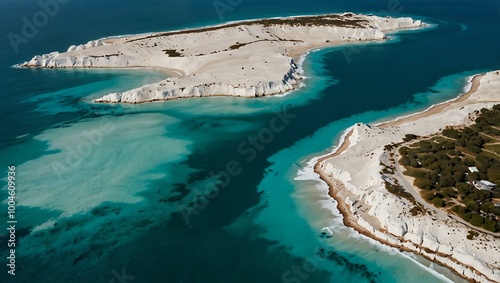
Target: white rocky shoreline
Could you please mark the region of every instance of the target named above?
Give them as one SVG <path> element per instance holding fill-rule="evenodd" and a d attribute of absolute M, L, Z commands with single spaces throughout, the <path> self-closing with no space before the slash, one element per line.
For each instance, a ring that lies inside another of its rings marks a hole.
<path fill-rule="evenodd" d="M 500 233 L 479 233 L 478 238 L 471 240 L 467 239 L 468 232 L 474 229 L 459 222 L 449 215 L 433 212 L 414 215 L 410 210 L 415 206 L 408 200 L 387 192 L 381 171 L 390 161 L 390 152 L 384 146 L 401 142 L 405 134 L 415 134 L 421 136 L 431 135 L 448 126 L 468 125 L 472 122 L 471 115 L 478 110 L 492 107 L 500 102 L 500 71 L 493 71 L 474 78 L 471 90 L 458 99 L 431 108 L 424 112 L 379 125 L 357 124 L 350 128 L 337 152 L 322 158 L 315 164 L 315 171 L 330 187 L 330 195 L 337 201 L 339 209 L 344 217 L 344 224 L 353 228 L 359 232 L 382 243 L 407 251 L 419 254 L 452 270 L 458 275 L 472 282 L 500 282 Z"/>
<path fill-rule="evenodd" d="M 54 52 L 36 57 L 17 66 L 31 68 L 161 68 L 174 71 L 178 74 L 162 81 L 123 92 L 109 94 L 94 100 L 95 102 L 112 103 L 140 103 L 181 98 L 215 96 L 257 97 L 281 94 L 297 88 L 303 76 L 300 66 L 296 63 L 302 54 L 312 49 L 352 42 L 382 40 L 386 38 L 385 32 L 390 32 L 405 29 L 421 28 L 425 25 L 420 20 L 360 15 L 346 13 L 338 14 L 265 19 L 234 22 L 213 27 L 167 32 L 115 37 L 91 41 L 82 45 L 71 45 L 65 53 Z"/>

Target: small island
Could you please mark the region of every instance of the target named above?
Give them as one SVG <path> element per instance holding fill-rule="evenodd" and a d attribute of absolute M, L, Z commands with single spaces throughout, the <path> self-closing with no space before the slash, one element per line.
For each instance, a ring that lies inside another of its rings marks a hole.
<path fill-rule="evenodd" d="M 337 201 L 337 205 L 344 217 L 344 224 L 373 239 L 401 250 L 417 253 L 433 261 L 448 267 L 458 275 L 472 282 L 500 282 L 500 245 L 498 191 L 500 157 L 498 152 L 499 136 L 500 71 L 494 71 L 474 76 L 470 90 L 452 101 L 434 106 L 423 112 L 377 125 L 357 124 L 346 131 L 337 150 L 332 154 L 320 158 L 315 166 L 315 171 L 329 186 L 329 195 Z"/>
<path fill-rule="evenodd" d="M 348 43 L 383 40 L 387 37 L 385 33 L 404 29 L 419 28 L 425 25 L 420 20 L 362 15 L 346 13 L 312 16 L 305 16 L 242 21 L 203 28 L 108 38 L 91 41 L 84 45 L 70 46 L 65 53 L 54 52 L 36 57 L 17 66 L 22 67 L 47 68 L 160 68 L 168 72 L 169 77 L 162 81 L 119 93 L 111 93 L 95 100 L 95 102 L 122 103 L 140 103 L 181 98 L 215 96 L 258 97 L 284 93 L 296 88 L 303 76 L 300 64 L 301 56 L 312 49 Z"/>

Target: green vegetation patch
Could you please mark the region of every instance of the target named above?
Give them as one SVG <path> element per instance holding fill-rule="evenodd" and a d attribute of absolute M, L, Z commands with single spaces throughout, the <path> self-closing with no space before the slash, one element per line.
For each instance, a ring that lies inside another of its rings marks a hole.
<path fill-rule="evenodd" d="M 476 112 L 477 117 L 474 125 L 458 128 L 448 127 L 437 134 L 430 137 L 423 138 L 413 135 L 406 135 L 403 141 L 408 142 L 415 141 L 409 145 L 401 147 L 399 151 L 402 157 L 399 162 L 406 168 L 405 174 L 415 178 L 414 186 L 426 191 L 422 193 L 425 200 L 439 208 L 450 207 L 451 211 L 473 225 L 495 232 L 500 231 L 499 217 L 500 213 L 500 207 L 494 205 L 492 199 L 500 197 L 500 189 L 497 187 L 492 190 L 487 189 L 478 185 L 479 189 L 474 185 L 481 180 L 485 180 L 495 184 L 500 184 L 500 104 L 496 104 L 492 109 L 482 109 Z"/>

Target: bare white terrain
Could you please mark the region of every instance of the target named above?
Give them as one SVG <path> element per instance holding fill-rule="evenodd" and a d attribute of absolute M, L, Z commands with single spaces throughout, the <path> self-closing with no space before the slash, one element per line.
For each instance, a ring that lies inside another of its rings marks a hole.
<path fill-rule="evenodd" d="M 111 102 L 138 103 L 179 98 L 223 95 L 243 97 L 256 97 L 282 93 L 295 89 L 302 76 L 301 70 L 297 63 L 299 56 L 310 49 L 350 42 L 361 41 L 382 40 L 386 38 L 384 32 L 410 28 L 422 27 L 422 21 L 406 18 L 395 18 L 359 15 L 346 13 L 338 15 L 306 16 L 245 21 L 197 29 L 127 36 L 91 41 L 84 45 L 72 46 L 64 53 L 53 52 L 49 54 L 34 57 L 29 61 L 18 66 L 23 67 L 62 68 L 161 68 L 170 70 L 174 75 L 160 82 L 119 93 L 112 93 L 95 100 L 97 102 Z"/>
<path fill-rule="evenodd" d="M 386 149 L 385 145 L 400 143 L 407 133 L 425 136 L 438 132 L 448 126 L 468 125 L 473 122 L 474 112 L 483 108 L 490 108 L 500 102 L 500 71 L 494 71 L 481 76 L 476 76 L 471 91 L 454 101 L 440 105 L 422 113 L 377 126 L 362 124 L 356 124 L 346 138 L 342 147 L 335 155 L 321 159 L 315 169 L 330 186 L 330 193 L 337 200 L 344 215 L 344 222 L 364 234 L 389 245 L 417 253 L 449 267 L 465 278 L 481 282 L 500 282 L 500 233 L 480 232 L 478 237 L 472 240 L 467 239 L 468 231 L 477 231 L 451 215 L 435 208 L 421 199 L 426 212 L 415 215 L 410 211 L 415 205 L 407 199 L 399 197 L 387 191 L 384 177 L 381 173 L 383 168 L 391 163 L 391 150 Z M 400 175 L 397 182 L 407 188 L 407 192 L 412 190 L 411 185 Z M 419 202 L 419 196 L 414 197 Z"/>

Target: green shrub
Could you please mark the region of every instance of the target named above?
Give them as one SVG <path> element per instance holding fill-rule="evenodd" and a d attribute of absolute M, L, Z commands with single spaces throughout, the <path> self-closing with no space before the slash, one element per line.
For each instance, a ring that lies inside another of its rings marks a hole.
<path fill-rule="evenodd" d="M 453 188 L 450 187 L 448 187 L 441 190 L 441 191 L 444 197 L 448 197 L 455 198 L 457 194 L 457 190 L 456 192 Z"/>
<path fill-rule="evenodd" d="M 425 198 L 427 201 L 431 201 L 435 198 L 435 194 L 433 192 L 429 192 L 431 193 L 427 193 L 425 196 Z"/>
<path fill-rule="evenodd" d="M 484 222 L 485 218 L 475 213 L 471 213 L 471 216 L 469 221 L 468 222 L 473 225 L 476 226 L 481 226 Z"/>
<path fill-rule="evenodd" d="M 437 207 L 444 207 L 446 206 L 446 202 L 441 198 L 437 197 L 432 200 L 433 204 Z"/>
<path fill-rule="evenodd" d="M 474 201 L 471 200 L 466 202 L 466 206 L 467 210 L 475 212 L 478 212 L 480 208 L 479 204 L 475 201 Z"/>
<path fill-rule="evenodd" d="M 403 156 L 405 156 L 408 152 L 409 148 L 405 146 L 404 146 L 399 149 L 399 153 Z"/>
<path fill-rule="evenodd" d="M 412 140 L 417 138 L 419 136 L 412 134 L 406 134 L 404 138 L 403 139 L 404 142 L 408 142 Z"/>
<path fill-rule="evenodd" d="M 424 179 L 416 178 L 414 182 L 414 185 L 421 189 L 425 190 L 429 190 L 432 189 L 432 184 L 431 180 L 427 179 Z"/>
<path fill-rule="evenodd" d="M 492 232 L 496 232 L 499 231 L 499 226 L 498 222 L 487 218 L 486 219 L 485 217 L 484 222 L 481 226 L 483 228 Z"/>
<path fill-rule="evenodd" d="M 447 128 L 442 131 L 442 133 L 443 135 L 451 138 L 456 139 L 459 137 L 459 133 L 458 130 L 447 127 Z"/>

